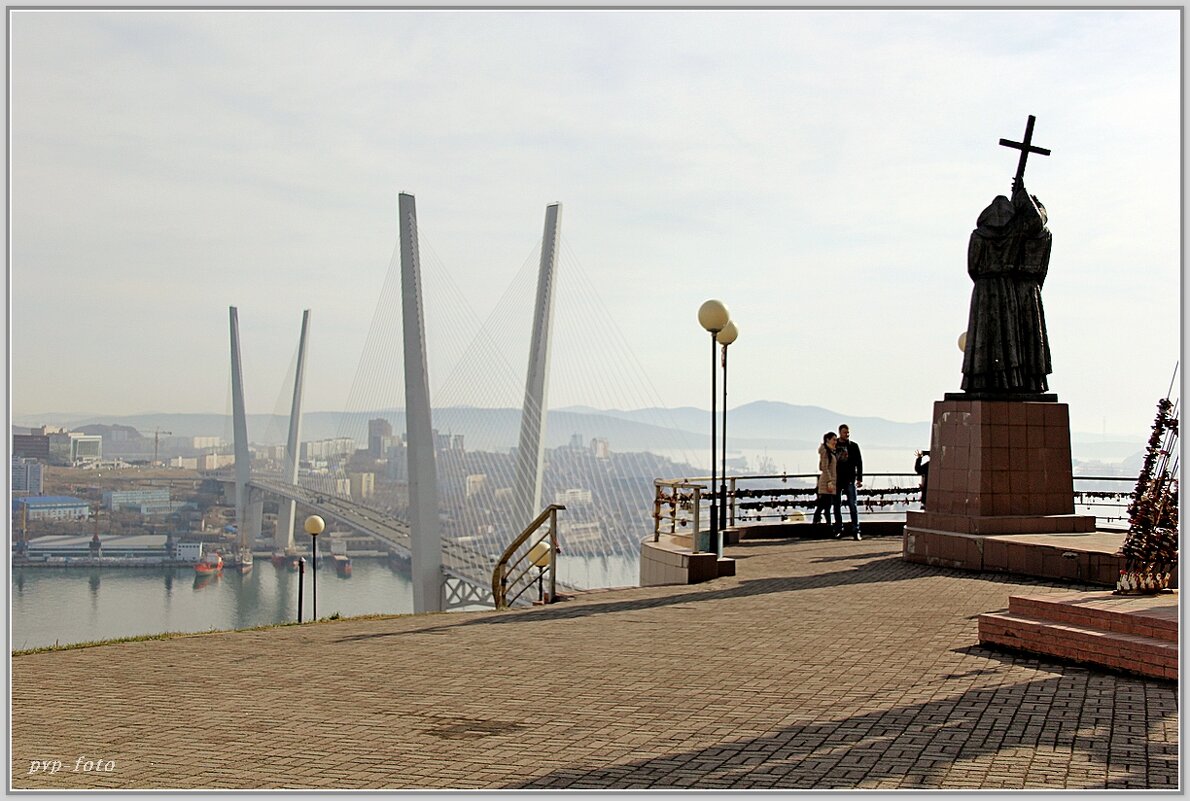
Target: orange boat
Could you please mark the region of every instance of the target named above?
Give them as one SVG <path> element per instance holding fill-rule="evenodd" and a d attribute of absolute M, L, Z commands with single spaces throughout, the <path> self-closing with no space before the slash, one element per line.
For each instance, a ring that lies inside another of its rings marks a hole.
<path fill-rule="evenodd" d="M 197 574 L 201 576 L 208 575 L 221 574 L 223 567 L 223 558 L 217 550 L 214 554 L 209 554 L 196 564 L 194 568 Z"/>

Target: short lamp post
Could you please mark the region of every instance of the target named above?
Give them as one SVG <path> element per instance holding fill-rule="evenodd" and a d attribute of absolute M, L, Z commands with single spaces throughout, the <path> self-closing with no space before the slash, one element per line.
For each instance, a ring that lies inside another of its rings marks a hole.
<path fill-rule="evenodd" d="M 298 621 L 300 624 L 303 620 L 303 594 L 305 567 L 305 558 L 299 558 L 298 563 L 299 570 L 298 593 Z"/>
<path fill-rule="evenodd" d="M 722 494 L 719 507 L 720 513 L 719 529 L 723 532 L 727 527 L 727 478 L 726 474 L 727 444 L 727 415 L 728 409 L 727 362 L 728 346 L 738 339 L 738 329 L 734 321 L 729 321 L 716 337 L 716 341 L 722 346 L 722 354 L 721 361 L 723 372 L 722 444 L 722 469 L 721 478 Z"/>
<path fill-rule="evenodd" d="M 325 522 L 319 515 L 309 515 L 304 522 L 304 529 L 311 536 L 312 558 L 311 566 L 312 570 L 312 621 L 317 621 L 317 552 L 316 539 L 325 529 Z"/>
<path fill-rule="evenodd" d="M 716 499 L 716 464 L 718 453 L 716 438 L 716 405 L 717 401 L 715 352 L 716 348 L 716 337 L 730 323 L 730 315 L 724 304 L 718 300 L 712 299 L 703 303 L 698 311 L 698 322 L 711 336 L 711 479 L 710 483 L 711 497 L 709 544 L 708 549 L 722 556 L 722 548 L 719 538 L 719 524 Z M 693 533 L 694 539 L 692 550 L 697 550 L 698 531 Z"/>

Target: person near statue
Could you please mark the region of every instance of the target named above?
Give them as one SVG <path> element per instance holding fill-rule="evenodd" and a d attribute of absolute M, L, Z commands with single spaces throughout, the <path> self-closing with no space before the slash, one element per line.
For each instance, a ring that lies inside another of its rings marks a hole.
<path fill-rule="evenodd" d="M 835 537 L 840 538 L 843 532 L 842 526 L 841 501 L 843 493 L 847 493 L 853 539 L 862 540 L 858 518 L 857 488 L 863 486 L 863 468 L 862 455 L 858 444 L 850 439 L 848 424 L 841 424 L 838 429 L 838 440 L 836 446 L 837 468 L 837 491 L 834 502 L 835 516 L 837 525 Z"/>
<path fill-rule="evenodd" d="M 921 486 L 920 499 L 922 508 L 924 511 L 927 497 L 928 477 L 930 459 L 930 450 L 917 450 L 914 466 L 915 473 L 921 476 Z"/>
<path fill-rule="evenodd" d="M 826 522 L 830 526 L 832 509 L 836 509 L 837 497 L 837 469 L 836 458 L 837 436 L 834 432 L 829 431 L 824 434 L 822 444 L 818 447 L 819 461 L 819 475 L 817 485 L 817 500 L 813 520 L 813 524 L 818 524 L 821 516 L 825 513 Z M 837 510 L 835 510 L 835 530 L 840 532 L 842 523 Z"/>
<path fill-rule="evenodd" d="M 962 391 L 969 393 L 1000 395 L 1040 394 L 1048 392 L 1048 377 L 1052 369 L 1041 291 L 1047 273 L 1051 247 L 1051 234 L 1047 226 L 1047 213 L 1043 203 L 1027 192 L 1022 179 L 1016 179 L 1011 200 L 998 195 L 980 215 L 968 244 L 968 272 L 973 281 L 963 365 Z"/>

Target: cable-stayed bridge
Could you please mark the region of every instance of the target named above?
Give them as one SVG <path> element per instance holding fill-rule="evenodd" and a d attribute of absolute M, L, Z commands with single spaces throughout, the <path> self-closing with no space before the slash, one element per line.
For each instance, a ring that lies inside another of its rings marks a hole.
<path fill-rule="evenodd" d="M 574 342 L 589 338 L 590 304 L 599 298 L 573 262 L 560 281 L 561 204 L 548 205 L 541 242 L 480 330 L 465 331 L 457 322 L 477 319 L 419 235 L 413 196 L 401 194 L 399 241 L 362 355 L 338 439 L 329 443 L 301 443 L 301 404 L 310 311 L 304 313 L 297 355 L 291 368 L 293 392 L 282 469 L 253 473 L 244 410 L 237 309 L 231 308 L 232 413 L 235 447 L 236 517 L 244 550 L 260 531 L 265 496 L 280 500 L 274 550 L 293 553 L 297 507 L 318 512 L 411 557 L 415 612 L 492 601 L 492 570 L 504 550 L 550 501 L 567 506 L 554 531 L 566 556 L 618 554 L 635 558 L 642 539 L 651 532 L 652 477 L 675 473 L 663 457 L 617 448 L 597 437 L 587 443 L 580 432 L 572 432 L 568 446 L 547 450 L 546 415 L 549 386 L 557 377 L 556 365 L 586 403 L 607 408 L 659 408 L 644 371 L 629 375 L 635 360 L 621 352 L 574 358 Z M 426 322 L 444 319 L 452 312 L 456 321 L 441 328 L 466 343 L 444 382 L 435 386 L 435 403 L 431 412 Z M 494 343 L 525 324 L 524 298 L 533 297 L 526 371 L 514 370 Z M 366 448 L 361 450 L 360 414 L 368 409 L 390 409 L 367 419 Z M 448 403 L 453 413 L 445 434 L 434 417 Z M 422 287 L 422 251 L 430 253 L 427 287 Z M 377 495 L 368 501 L 363 477 L 375 478 Z M 677 435 L 669 451 L 687 451 L 687 443 Z M 509 444 L 508 427 L 514 422 L 520 434 Z M 399 346 L 394 345 L 393 322 L 400 324 Z M 536 266 L 536 289 L 528 290 Z"/>
<path fill-rule="evenodd" d="M 302 506 L 329 519 L 336 520 L 354 530 L 383 543 L 392 551 L 407 557 L 411 555 L 410 529 L 407 523 L 341 497 L 287 482 L 279 475 L 258 474 L 253 475 L 247 485 L 247 491 L 264 493 Z M 449 539 L 443 540 L 443 588 L 445 608 L 492 603 L 491 584 L 493 560 L 488 556 Z M 574 589 L 562 583 L 563 589 Z"/>

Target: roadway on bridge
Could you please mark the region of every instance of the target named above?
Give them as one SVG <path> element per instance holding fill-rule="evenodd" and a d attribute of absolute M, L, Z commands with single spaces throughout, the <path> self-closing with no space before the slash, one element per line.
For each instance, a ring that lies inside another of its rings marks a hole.
<path fill-rule="evenodd" d="M 317 511 L 321 516 L 338 521 L 356 531 L 384 542 L 391 548 L 406 556 L 410 555 L 410 532 L 406 523 L 388 516 L 377 510 L 361 506 L 349 500 L 276 479 L 254 477 L 249 485 L 266 492 L 294 500 Z M 442 542 L 444 574 L 470 586 L 472 600 L 492 605 L 491 585 L 496 559 L 444 537 Z M 558 582 L 559 589 L 566 592 L 576 591 L 574 587 Z"/>

